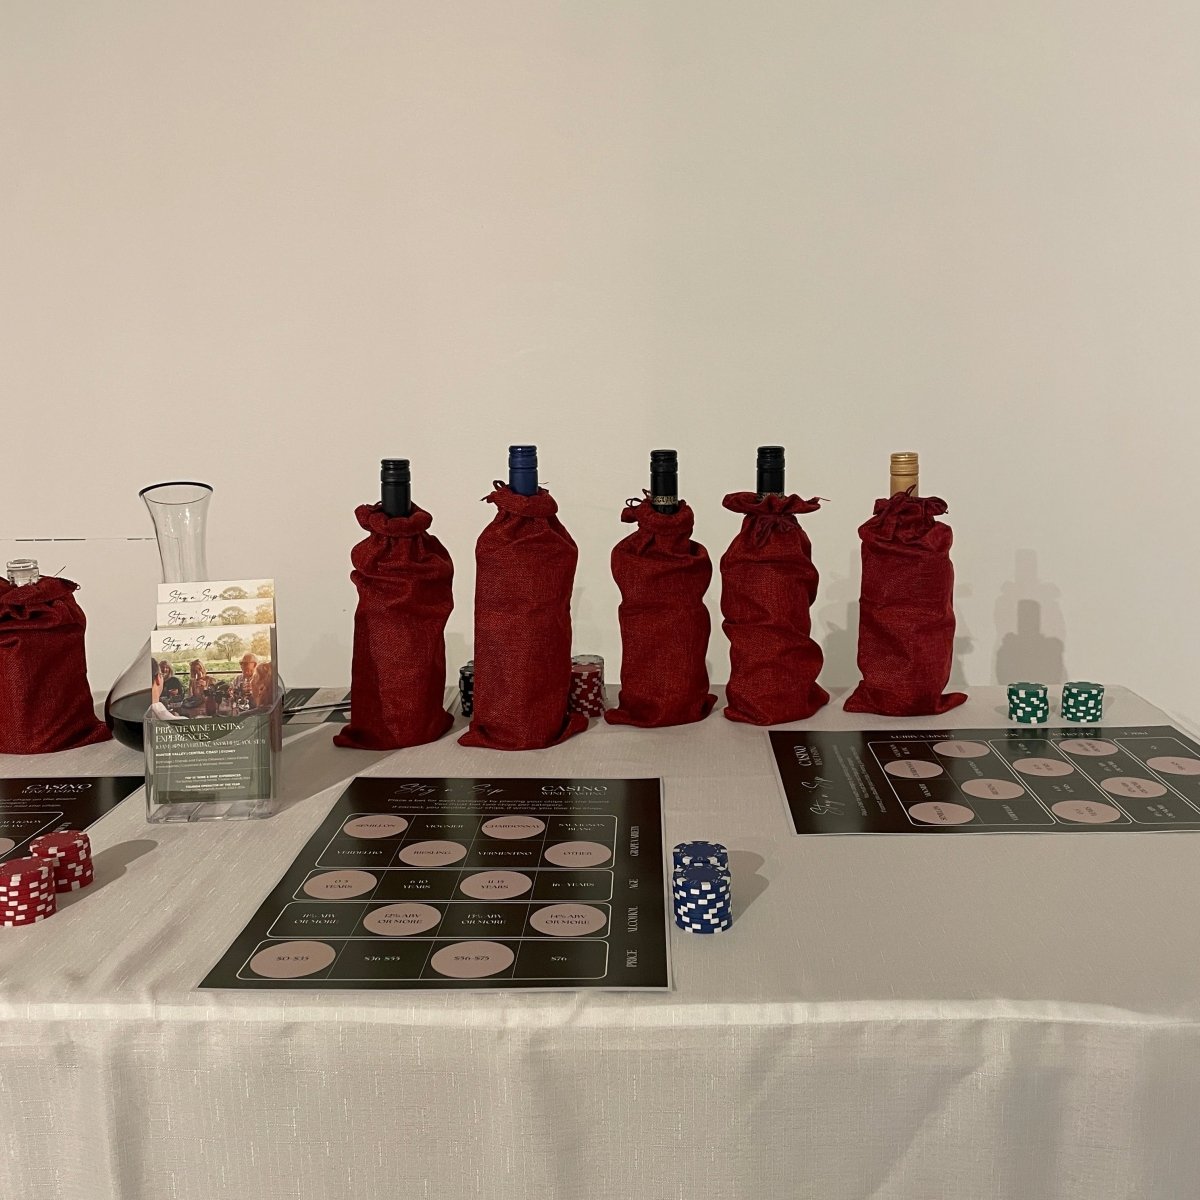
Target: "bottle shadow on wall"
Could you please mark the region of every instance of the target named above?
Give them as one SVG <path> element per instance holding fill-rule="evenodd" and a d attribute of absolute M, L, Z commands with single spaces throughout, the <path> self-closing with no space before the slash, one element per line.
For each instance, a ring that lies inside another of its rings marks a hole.
<path fill-rule="evenodd" d="M 858 682 L 857 653 L 859 607 L 860 552 L 856 549 L 849 554 L 846 573 L 823 573 L 819 586 L 817 605 L 814 612 L 814 635 L 820 642 L 824 660 L 819 682 L 832 693 L 848 690 Z M 824 637 L 820 636 L 820 629 L 825 629 Z"/>
<path fill-rule="evenodd" d="M 974 649 L 975 642 L 970 630 L 966 628 L 958 601 L 969 599 L 973 593 L 971 586 L 955 583 L 955 613 L 956 621 L 951 670 L 947 686 L 948 691 L 968 691 L 969 687 L 966 676 L 964 662 Z"/>
<path fill-rule="evenodd" d="M 1066 681 L 1065 652 L 1065 624 L 1059 601 L 1060 591 L 1056 586 L 1039 579 L 1036 552 L 1032 550 L 1016 550 L 1014 578 L 1003 585 L 996 604 L 995 614 L 998 639 L 995 668 L 996 680 L 1002 684 L 1023 681 L 1057 684 Z"/>
<path fill-rule="evenodd" d="M 461 669 L 471 658 L 466 636 L 462 633 L 447 631 L 445 639 L 446 649 L 446 661 L 448 686 L 454 689 L 458 688 L 460 673 Z"/>

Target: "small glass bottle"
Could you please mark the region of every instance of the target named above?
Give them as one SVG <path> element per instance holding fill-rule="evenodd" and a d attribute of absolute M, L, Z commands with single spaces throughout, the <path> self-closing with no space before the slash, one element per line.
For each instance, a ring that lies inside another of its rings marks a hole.
<path fill-rule="evenodd" d="M 34 559 L 15 559 L 7 562 L 6 567 L 8 582 L 14 586 L 25 586 L 37 583 L 41 579 L 38 561 Z"/>

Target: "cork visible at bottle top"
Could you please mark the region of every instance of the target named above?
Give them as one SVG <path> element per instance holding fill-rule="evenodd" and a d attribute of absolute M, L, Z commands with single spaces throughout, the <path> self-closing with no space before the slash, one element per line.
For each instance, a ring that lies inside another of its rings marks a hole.
<path fill-rule="evenodd" d="M 918 495 L 919 481 L 919 471 L 918 454 L 914 452 L 897 452 L 890 455 L 890 479 L 889 496 L 910 490 L 914 496 Z"/>

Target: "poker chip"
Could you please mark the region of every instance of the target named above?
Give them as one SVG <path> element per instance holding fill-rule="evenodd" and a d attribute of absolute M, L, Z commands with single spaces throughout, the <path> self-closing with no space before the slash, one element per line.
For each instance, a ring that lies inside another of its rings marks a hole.
<path fill-rule="evenodd" d="M 717 924 L 710 925 L 686 923 L 676 919 L 676 926 L 690 933 L 711 934 L 722 932 L 732 927 L 732 920 Z"/>
<path fill-rule="evenodd" d="M 13 928 L 27 926 L 43 921 L 53 914 L 53 910 L 52 912 L 11 918 L 0 918 L 0 927 Z"/>
<path fill-rule="evenodd" d="M 696 841 L 677 845 L 673 851 L 674 867 L 671 883 L 674 920 L 677 927 L 684 931 L 696 933 L 717 933 L 731 928 L 733 922 L 731 877 L 728 867 L 728 851 L 718 843 Z"/>
<path fill-rule="evenodd" d="M 606 704 L 604 676 L 604 659 L 597 655 L 577 655 L 572 658 L 570 684 L 568 700 L 568 712 L 579 713 L 589 717 L 603 717 Z"/>
<path fill-rule="evenodd" d="M 1099 723 L 1103 715 L 1104 685 L 1082 681 L 1076 681 L 1063 684 L 1061 704 L 1061 712 L 1064 720 L 1074 723 Z"/>
<path fill-rule="evenodd" d="M 56 905 L 46 905 L 28 906 L 17 909 L 6 909 L 0 910 L 0 920 L 22 920 L 31 919 L 35 917 L 52 915 L 56 910 Z"/>
<path fill-rule="evenodd" d="M 32 924 L 45 919 L 56 911 L 56 904 L 53 865 L 50 861 L 37 857 L 28 857 L 10 860 L 0 865 L 0 926 L 15 927 Z"/>
<path fill-rule="evenodd" d="M 677 883 L 690 894 L 701 895 L 712 893 L 721 894 L 729 890 L 730 878 L 728 873 L 720 868 L 709 865 L 698 865 L 688 867 L 676 873 Z"/>
<path fill-rule="evenodd" d="M 52 868 L 44 860 L 34 857 L 21 857 L 0 863 L 0 892 L 18 888 L 33 883 L 43 883 L 49 876 Z"/>
<path fill-rule="evenodd" d="M 728 869 L 728 850 L 719 843 L 704 841 L 693 841 L 677 844 L 673 849 L 673 862 L 676 870 L 690 865 L 710 865 Z"/>
<path fill-rule="evenodd" d="M 56 880 L 55 887 L 55 892 L 61 894 L 83 889 L 92 883 L 94 877 L 89 876 L 84 878 L 76 880 Z"/>
<path fill-rule="evenodd" d="M 18 896 L 40 891 L 53 878 L 53 871 L 48 871 L 45 875 L 33 880 L 0 888 L 0 899 L 11 896 Z"/>
<path fill-rule="evenodd" d="M 675 912 L 676 920 L 686 924 L 719 924 L 732 919 L 732 908 L 726 905 L 712 910 L 690 910 L 680 909 Z"/>
<path fill-rule="evenodd" d="M 35 838 L 30 844 L 31 853 L 51 867 L 53 873 L 51 883 L 52 893 L 65 893 L 82 889 L 94 882 L 94 868 L 91 856 L 90 840 L 85 832 L 74 830 L 68 830 Z"/>
<path fill-rule="evenodd" d="M 91 858 L 90 840 L 85 832 L 69 830 L 40 836 L 30 842 L 30 852 L 34 857 L 56 859 L 62 861 L 76 862 Z"/>
<path fill-rule="evenodd" d="M 473 659 L 461 667 L 459 675 L 460 709 L 463 716 L 469 718 L 473 716 L 474 666 Z"/>
<path fill-rule="evenodd" d="M 1046 723 L 1050 715 L 1050 706 L 1040 707 L 1014 709 L 1010 708 L 1009 716 L 1012 721 L 1022 724 L 1036 725 Z"/>
<path fill-rule="evenodd" d="M 1041 724 L 1046 722 L 1050 715 L 1049 688 L 1044 683 L 1019 682 L 1007 685 L 1009 720 L 1024 724 Z"/>

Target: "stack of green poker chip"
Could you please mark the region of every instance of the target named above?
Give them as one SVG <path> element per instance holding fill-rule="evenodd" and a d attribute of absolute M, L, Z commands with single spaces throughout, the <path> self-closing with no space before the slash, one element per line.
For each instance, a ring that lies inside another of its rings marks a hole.
<path fill-rule="evenodd" d="M 1061 712 L 1064 720 L 1074 723 L 1097 723 L 1101 721 L 1103 712 L 1104 685 L 1090 682 L 1076 681 L 1063 684 Z"/>
<path fill-rule="evenodd" d="M 1008 685 L 1009 720 L 1023 724 L 1042 724 L 1048 720 L 1050 713 L 1050 705 L 1047 685 L 1039 683 L 1019 682 Z"/>

